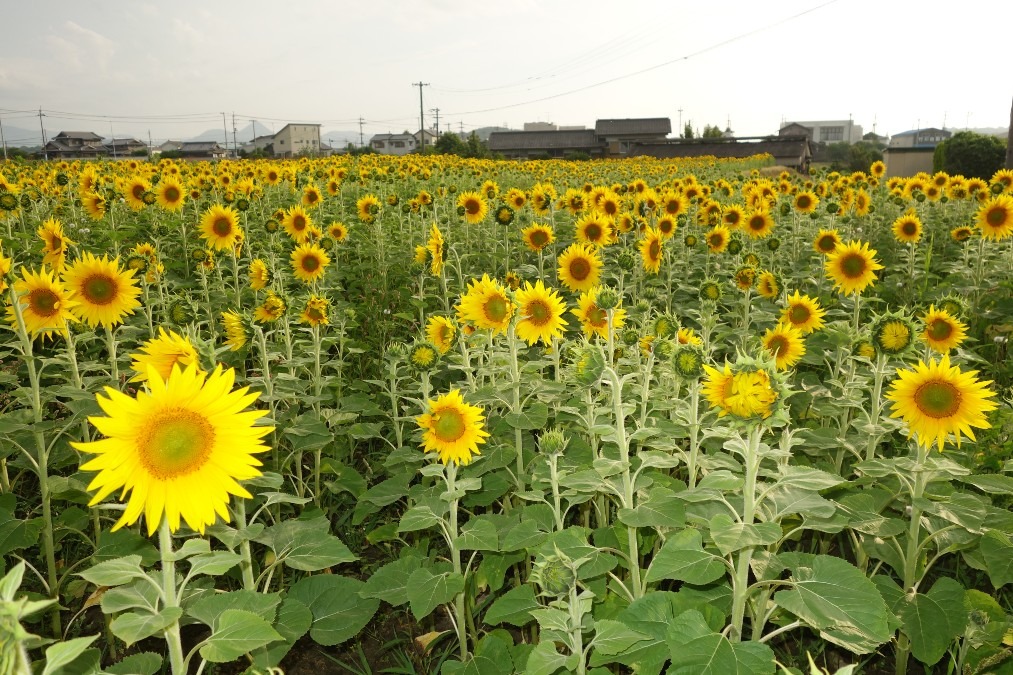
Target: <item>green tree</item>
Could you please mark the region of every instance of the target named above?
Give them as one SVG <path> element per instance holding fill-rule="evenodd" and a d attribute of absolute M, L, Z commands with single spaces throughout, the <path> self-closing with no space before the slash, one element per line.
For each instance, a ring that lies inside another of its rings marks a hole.
<path fill-rule="evenodd" d="M 692 127 L 691 122 L 687 121 L 685 124 L 682 138 L 690 139 L 694 139 L 694 132 Z"/>
<path fill-rule="evenodd" d="M 1003 167 L 1007 149 L 999 138 L 967 131 L 957 133 L 936 147 L 933 159 L 934 170 L 947 172 L 952 175 L 959 174 L 969 178 L 974 177 L 989 179 L 999 169 Z"/>
<path fill-rule="evenodd" d="M 883 144 L 877 142 L 861 141 L 854 144 L 850 144 L 842 142 L 829 144 L 827 148 L 827 157 L 831 169 L 837 171 L 868 171 L 872 163 L 883 159 Z"/>
<path fill-rule="evenodd" d="M 707 124 L 702 133 L 702 138 L 723 138 L 723 133 L 719 126 Z"/>
<path fill-rule="evenodd" d="M 450 154 L 462 156 L 466 153 L 467 147 L 458 135 L 452 132 L 445 132 L 439 137 L 434 146 L 435 150 L 440 154 Z"/>

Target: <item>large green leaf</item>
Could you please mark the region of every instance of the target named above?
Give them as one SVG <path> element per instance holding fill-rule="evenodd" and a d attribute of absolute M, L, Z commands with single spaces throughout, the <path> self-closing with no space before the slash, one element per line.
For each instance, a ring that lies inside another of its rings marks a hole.
<path fill-rule="evenodd" d="M 178 607 L 165 608 L 157 614 L 147 613 L 129 612 L 116 617 L 110 624 L 111 631 L 128 646 L 158 633 L 174 623 L 183 615 L 183 610 Z"/>
<path fill-rule="evenodd" d="M 675 528 L 682 527 L 685 523 L 685 511 L 684 502 L 678 497 L 674 491 L 661 487 L 652 487 L 647 492 L 646 498 L 640 502 L 635 509 L 622 508 L 619 512 L 619 518 L 622 523 L 630 527 L 660 527 Z"/>
<path fill-rule="evenodd" d="M 65 666 L 69 665 L 85 652 L 91 644 L 97 639 L 98 635 L 78 638 L 63 641 L 50 646 L 45 650 L 46 663 L 41 675 L 52 675 Z"/>
<path fill-rule="evenodd" d="M 497 527 L 487 516 L 479 516 L 469 520 L 462 528 L 458 540 L 458 547 L 462 550 L 498 551 L 499 547 Z"/>
<path fill-rule="evenodd" d="M 411 574 L 419 568 L 423 558 L 416 554 L 386 564 L 376 570 L 373 574 L 365 583 L 359 594 L 366 598 L 375 598 L 383 600 L 394 606 L 402 605 L 408 602 L 407 588 Z"/>
<path fill-rule="evenodd" d="M 36 545 L 39 541 L 40 534 L 44 527 L 44 521 L 40 518 L 28 520 L 10 520 L 0 523 L 0 558 L 12 551 L 23 549 Z"/>
<path fill-rule="evenodd" d="M 637 643 L 650 639 L 650 636 L 635 631 L 622 622 L 613 620 L 601 620 L 594 623 L 595 633 L 592 643 L 595 649 L 605 655 L 616 655 L 624 652 Z"/>
<path fill-rule="evenodd" d="M 269 546 L 287 567 L 304 571 L 316 571 L 358 559 L 340 539 L 329 533 L 330 524 L 325 517 L 308 520 L 291 519 L 266 529 L 256 540 Z"/>
<path fill-rule="evenodd" d="M 274 622 L 276 608 L 281 602 L 280 593 L 272 593 L 268 594 L 245 590 L 239 590 L 225 593 L 216 593 L 202 598 L 191 604 L 185 613 L 208 626 L 214 626 L 219 617 L 227 610 L 232 609 L 243 610 L 256 614 L 269 623 Z"/>
<path fill-rule="evenodd" d="M 988 530 L 981 538 L 979 546 L 992 585 L 997 589 L 1013 581 L 1013 543 L 1008 535 L 997 530 Z"/>
<path fill-rule="evenodd" d="M 484 617 L 484 622 L 490 625 L 494 625 L 505 622 L 517 626 L 522 626 L 530 622 L 533 618 L 530 612 L 541 607 L 536 598 L 533 587 L 529 584 L 522 584 L 512 589 L 498 598 L 491 604 Z"/>
<path fill-rule="evenodd" d="M 946 652 L 953 640 L 962 634 L 967 624 L 968 614 L 964 604 L 965 590 L 958 582 L 948 577 L 941 577 L 926 594 L 917 594 L 902 605 L 900 613 L 904 632 L 911 641 L 912 649 L 911 653 L 920 661 L 930 666 L 938 662 Z"/>
<path fill-rule="evenodd" d="M 732 643 L 722 634 L 714 631 L 701 613 L 695 610 L 688 610 L 675 619 L 668 627 L 667 639 L 671 663 L 666 675 L 726 675 L 733 674 L 766 675 L 775 673 L 775 660 L 773 651 L 765 644 L 753 642 Z"/>
<path fill-rule="evenodd" d="M 893 632 L 889 624 L 890 613 L 885 602 L 873 583 L 858 569 L 842 559 L 827 555 L 785 554 L 778 558 L 792 572 L 791 589 L 777 592 L 774 596 L 774 602 L 820 632 L 822 637 L 857 654 L 871 653 L 880 645 L 891 639 Z"/>
<path fill-rule="evenodd" d="M 544 543 L 538 549 L 539 555 L 546 557 L 554 555 L 557 551 L 572 560 L 584 559 L 577 571 L 579 579 L 585 580 L 606 574 L 618 564 L 618 558 L 588 543 L 586 529 L 578 527 L 570 527 L 559 532 L 552 533 Z"/>
<path fill-rule="evenodd" d="M 782 533 L 780 525 L 772 522 L 753 524 L 736 523 L 726 514 L 720 514 L 713 517 L 710 522 L 710 534 L 721 553 L 726 556 L 731 553 L 750 546 L 765 546 L 773 544 L 780 540 Z"/>
<path fill-rule="evenodd" d="M 128 582 L 133 579 L 146 578 L 146 574 L 140 566 L 141 556 L 133 555 L 99 563 L 78 574 L 81 577 L 97 586 L 117 586 Z"/>
<path fill-rule="evenodd" d="M 116 664 L 106 667 L 103 671 L 109 675 L 153 675 L 158 672 L 161 668 L 163 661 L 162 657 L 158 654 L 150 652 L 143 652 L 126 657 Z"/>
<path fill-rule="evenodd" d="M 537 644 L 528 657 L 525 675 L 552 675 L 567 665 L 567 657 L 557 652 L 556 648 L 553 642 L 549 641 L 542 641 Z"/>
<path fill-rule="evenodd" d="M 430 505 L 425 504 L 412 507 L 403 514 L 398 525 L 398 532 L 410 532 L 427 529 L 441 523 L 441 515 L 434 512 Z"/>
<path fill-rule="evenodd" d="M 362 598 L 359 593 L 364 585 L 360 580 L 334 575 L 323 574 L 304 578 L 289 589 L 288 597 L 299 601 L 310 609 L 314 620 L 309 634 L 317 643 L 326 646 L 334 646 L 356 635 L 372 618 L 379 606 L 379 600 L 372 598 Z"/>
<path fill-rule="evenodd" d="M 279 606 L 273 628 L 283 637 L 283 641 L 276 641 L 254 651 L 252 655 L 254 665 L 263 670 L 277 666 L 294 645 L 311 627 L 313 620 L 312 613 L 306 605 L 295 599 L 288 597 Z"/>
<path fill-rule="evenodd" d="M 645 579 L 648 582 L 670 579 L 701 585 L 707 584 L 723 576 L 728 571 L 722 558 L 703 550 L 701 533 L 694 529 L 685 529 L 668 538 L 651 563 Z"/>
<path fill-rule="evenodd" d="M 218 551 L 210 553 L 194 556 L 189 559 L 191 567 L 188 576 L 191 575 L 203 574 L 213 576 L 218 576 L 223 574 L 234 567 L 242 561 L 242 556 L 237 553 Z"/>
<path fill-rule="evenodd" d="M 211 635 L 199 650 L 200 655 L 208 662 L 217 663 L 226 663 L 237 659 L 249 652 L 275 641 L 285 639 L 272 628 L 270 623 L 254 613 L 236 609 L 229 609 L 221 614 Z"/>
<path fill-rule="evenodd" d="M 548 416 L 548 409 L 546 404 L 536 400 L 530 403 L 525 411 L 508 413 L 503 417 L 507 423 L 516 429 L 525 430 L 532 430 L 544 428 L 547 422 Z"/>
<path fill-rule="evenodd" d="M 412 613 L 418 621 L 427 616 L 440 605 L 451 602 L 464 588 L 464 578 L 461 574 L 450 572 L 436 574 L 425 568 L 419 568 L 409 578 L 407 593 Z"/>

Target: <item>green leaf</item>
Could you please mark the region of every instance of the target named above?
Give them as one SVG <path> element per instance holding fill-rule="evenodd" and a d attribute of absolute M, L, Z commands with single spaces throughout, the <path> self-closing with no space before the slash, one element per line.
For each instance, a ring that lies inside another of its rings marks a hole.
<path fill-rule="evenodd" d="M 129 529 L 125 528 L 112 532 L 103 530 L 99 536 L 99 544 L 92 556 L 92 560 L 96 563 L 132 555 L 140 555 L 140 565 L 145 566 L 152 565 L 160 559 L 159 551 L 148 539 Z"/>
<path fill-rule="evenodd" d="M 56 643 L 45 650 L 46 656 L 46 663 L 41 675 L 51 675 L 64 666 L 71 664 L 77 658 L 97 639 L 98 635 L 76 638 Z"/>
<path fill-rule="evenodd" d="M 635 509 L 622 508 L 619 512 L 619 518 L 621 522 L 629 527 L 657 527 L 678 528 L 685 525 L 685 511 L 684 502 L 680 500 L 674 491 L 661 487 L 652 487 L 647 492 L 646 498 L 641 501 Z"/>
<path fill-rule="evenodd" d="M 504 417 L 505 421 L 513 428 L 523 430 L 532 430 L 545 428 L 548 418 L 548 409 L 546 404 L 536 400 L 530 403 L 526 411 L 507 413 Z"/>
<path fill-rule="evenodd" d="M 158 654 L 150 652 L 142 652 L 126 657 L 116 664 L 107 667 L 103 670 L 109 675 L 155 675 L 161 668 L 163 661 L 162 657 Z"/>
<path fill-rule="evenodd" d="M 549 641 L 542 641 L 537 644 L 528 657 L 525 675 L 552 675 L 565 666 L 567 657 L 558 653 L 553 642 Z"/>
<path fill-rule="evenodd" d="M 131 612 L 120 615 L 111 622 L 110 627 L 113 633 L 125 643 L 128 647 L 141 640 L 156 634 L 178 621 L 183 614 L 183 610 L 178 607 L 166 608 L 156 614 Z"/>
<path fill-rule="evenodd" d="M 28 548 L 37 544 L 45 523 L 42 518 L 27 520 L 10 520 L 6 522 L 0 523 L 0 558 L 12 551 Z"/>
<path fill-rule="evenodd" d="M 429 504 L 415 506 L 409 509 L 403 514 L 398 525 L 398 532 L 409 532 L 427 529 L 441 523 L 441 516 L 434 512 Z"/>
<path fill-rule="evenodd" d="M 225 663 L 235 660 L 252 651 L 269 643 L 284 639 L 269 623 L 259 616 L 251 612 L 230 608 L 221 614 L 211 635 L 199 650 L 200 655 L 208 662 L 217 663 Z"/>
<path fill-rule="evenodd" d="M 356 635 L 372 618 L 379 606 L 379 600 L 361 597 L 360 592 L 365 584 L 358 580 L 341 576 L 324 574 L 305 578 L 290 588 L 287 597 L 300 601 L 311 610 L 314 620 L 309 634 L 317 643 L 326 646 L 334 646 Z"/>
<path fill-rule="evenodd" d="M 462 527 L 458 540 L 459 549 L 466 550 L 498 551 L 499 547 L 498 540 L 498 532 L 494 523 L 485 516 L 479 516 L 470 520 Z"/>
<path fill-rule="evenodd" d="M 169 558 L 173 561 L 180 561 L 196 555 L 207 554 L 211 552 L 210 542 L 201 537 L 193 537 L 185 541 Z"/>
<path fill-rule="evenodd" d="M 992 585 L 997 589 L 1013 581 L 1013 543 L 1008 535 L 997 530 L 988 530 L 981 538 L 979 546 Z"/>
<path fill-rule="evenodd" d="M 800 514 L 806 516 L 821 518 L 830 517 L 836 511 L 834 504 L 820 496 L 817 492 L 797 487 L 780 485 L 769 492 L 763 506 L 771 505 L 772 511 L 768 520 L 775 522 L 791 514 Z"/>
<path fill-rule="evenodd" d="M 689 610 L 678 617 L 670 624 L 667 639 L 672 663 L 666 673 L 670 675 L 725 675 L 737 673 L 747 673 L 751 675 L 766 675 L 775 673 L 775 659 L 773 651 L 765 644 L 754 642 L 742 642 L 733 645 L 725 636 L 712 630 L 701 613 L 695 610 Z"/>
<path fill-rule="evenodd" d="M 650 582 L 671 579 L 698 585 L 706 585 L 724 576 L 727 570 L 723 559 L 703 550 L 701 533 L 694 529 L 685 529 L 669 538 L 655 556 L 648 569 L 645 581 Z"/>
<path fill-rule="evenodd" d="M 615 655 L 626 651 L 636 643 L 650 639 L 648 636 L 631 629 L 622 622 L 610 620 L 603 620 L 594 622 L 595 634 L 592 644 L 600 652 L 607 655 Z"/>
<path fill-rule="evenodd" d="M 100 600 L 102 611 L 106 614 L 116 614 L 131 609 L 145 609 L 151 612 L 155 612 L 160 604 L 159 588 L 148 581 L 136 579 L 130 583 L 115 587 L 106 589 Z"/>
<path fill-rule="evenodd" d="M 299 520 L 291 519 L 266 529 L 256 540 L 269 546 L 287 567 L 304 571 L 316 571 L 358 559 L 339 538 L 329 533 L 330 524 L 325 517 L 308 520 Z"/>
<path fill-rule="evenodd" d="M 187 608 L 186 614 L 209 626 L 213 627 L 220 616 L 228 609 L 236 609 L 250 612 L 259 616 L 270 623 L 274 621 L 276 608 L 282 600 L 279 593 L 266 594 L 245 590 L 238 590 L 225 593 L 217 593 L 201 598 Z"/>
<path fill-rule="evenodd" d="M 797 487 L 812 491 L 817 491 L 832 488 L 847 482 L 847 480 L 835 474 L 809 467 L 785 465 L 781 470 L 781 474 L 776 479 L 777 485 Z"/>
<path fill-rule="evenodd" d="M 785 554 L 777 558 L 792 571 L 791 589 L 777 592 L 774 596 L 774 602 L 820 632 L 822 637 L 857 654 L 871 653 L 880 645 L 891 639 L 893 632 L 889 624 L 890 612 L 874 584 L 858 569 L 842 559 L 827 555 Z"/>
<path fill-rule="evenodd" d="M 750 546 L 767 546 L 777 543 L 782 535 L 782 530 L 779 524 L 775 522 L 752 524 L 736 523 L 726 514 L 720 514 L 713 517 L 710 522 L 710 534 L 722 555 L 726 556 L 731 553 Z"/>
<path fill-rule="evenodd" d="M 530 612 L 541 607 L 536 598 L 533 587 L 529 584 L 523 584 L 512 589 L 498 598 L 491 604 L 484 617 L 484 622 L 490 625 L 496 625 L 504 622 L 518 627 L 523 626 L 530 622 L 533 618 Z"/>
<path fill-rule="evenodd" d="M 419 568 L 409 578 L 407 593 L 412 613 L 418 621 L 427 616 L 438 606 L 452 601 L 464 588 L 464 578 L 461 574 L 450 572 L 439 574 L 434 574 L 426 568 Z"/>
<path fill-rule="evenodd" d="M 98 586 L 117 586 L 128 582 L 134 579 L 146 578 L 146 574 L 140 566 L 141 556 L 137 555 L 133 555 L 111 560 L 100 563 L 78 574 L 87 581 Z"/>
<path fill-rule="evenodd" d="M 547 530 L 537 521 L 524 519 L 505 534 L 500 548 L 504 551 L 511 551 L 538 547 L 544 542 L 548 535 Z"/>
<path fill-rule="evenodd" d="M 283 641 L 271 643 L 252 652 L 253 665 L 263 670 L 277 666 L 293 647 L 297 640 L 303 636 L 311 627 L 313 620 L 312 612 L 304 603 L 290 598 L 285 598 L 277 612 L 277 618 L 272 626 L 283 637 Z"/>
<path fill-rule="evenodd" d="M 203 574 L 211 576 L 220 576 L 242 561 L 242 556 L 236 553 L 216 551 L 216 552 L 194 556 L 189 559 L 190 569 L 188 576 L 195 576 L 199 574 Z"/>
<path fill-rule="evenodd" d="M 968 612 L 964 605 L 965 589 L 956 581 L 948 577 L 941 577 L 932 587 L 927 594 L 917 594 L 902 605 L 900 613 L 904 632 L 911 641 L 911 653 L 921 662 L 931 667 L 941 659 L 955 638 L 963 634 L 968 620 Z"/>
<path fill-rule="evenodd" d="M 972 475 L 957 478 L 962 482 L 972 485 L 985 492 L 990 494 L 1007 495 L 1013 495 L 1013 476 L 1001 474 L 988 474 L 986 475 Z"/>
<path fill-rule="evenodd" d="M 586 559 L 580 565 L 577 570 L 578 579 L 585 580 L 606 574 L 618 565 L 618 559 L 613 555 L 603 552 L 599 548 L 588 543 L 586 529 L 579 527 L 569 527 L 564 530 L 550 534 L 547 540 L 538 549 L 538 553 L 544 557 L 554 555 L 558 551 L 572 560 Z"/>
<path fill-rule="evenodd" d="M 554 607 L 541 607 L 530 612 L 537 622 L 541 631 L 553 631 L 565 634 L 569 632 L 570 626 L 570 617 L 569 613 L 561 609 Z"/>
<path fill-rule="evenodd" d="M 377 569 L 360 590 L 360 595 L 365 598 L 376 598 L 385 601 L 394 606 L 398 606 L 408 602 L 407 588 L 410 575 L 419 568 L 422 562 L 422 557 L 416 554 L 388 563 Z"/>

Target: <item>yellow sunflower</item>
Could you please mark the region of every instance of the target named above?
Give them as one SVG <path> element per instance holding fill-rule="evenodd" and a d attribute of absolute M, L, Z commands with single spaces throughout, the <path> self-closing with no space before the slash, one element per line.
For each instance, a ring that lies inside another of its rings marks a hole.
<path fill-rule="evenodd" d="M 545 288 L 542 281 L 538 280 L 533 287 L 530 282 L 525 282 L 525 287 L 517 291 L 516 298 L 519 319 L 516 325 L 516 334 L 531 346 L 540 340 L 545 345 L 551 344 L 552 337 L 562 337 L 563 330 L 567 323 L 563 318 L 566 308 L 565 303 L 555 290 Z"/>
<path fill-rule="evenodd" d="M 1007 194 L 1000 194 L 986 202 L 980 207 L 976 215 L 976 223 L 981 232 L 983 238 L 998 241 L 1013 236 L 1013 197 Z"/>
<path fill-rule="evenodd" d="M 180 335 L 170 330 L 167 334 L 164 328 L 160 327 L 158 337 L 148 340 L 141 345 L 139 352 L 130 355 L 132 361 L 131 368 L 136 374 L 129 382 L 144 382 L 148 380 L 148 369 L 153 369 L 163 380 L 168 379 L 172 372 L 173 367 L 185 368 L 195 363 L 199 369 L 199 356 L 196 349 L 188 338 Z"/>
<path fill-rule="evenodd" d="M 803 214 L 809 214 L 815 211 L 819 203 L 819 199 L 815 193 L 811 191 L 805 190 L 794 194 L 793 207 L 796 212 Z"/>
<path fill-rule="evenodd" d="M 74 294 L 74 299 L 78 302 L 70 309 L 78 319 L 83 321 L 93 328 L 100 326 L 111 328 L 120 323 L 142 303 L 137 299 L 141 292 L 134 277 L 134 269 L 121 270 L 118 259 L 110 260 L 105 256 L 100 259 L 86 251 L 81 258 L 73 263 L 63 272 L 62 279 L 68 290 Z"/>
<path fill-rule="evenodd" d="M 870 249 L 868 243 L 856 241 L 851 241 L 836 248 L 834 252 L 828 255 L 825 264 L 826 276 L 833 281 L 835 287 L 845 294 L 861 293 L 876 281 L 876 271 L 884 268 L 875 258 L 876 250 Z"/>
<path fill-rule="evenodd" d="M 609 219 L 596 212 L 588 212 L 575 223 L 575 241 L 600 247 L 607 245 L 610 241 L 612 236 L 612 226 Z"/>
<path fill-rule="evenodd" d="M 722 223 L 730 230 L 735 230 L 741 227 L 745 220 L 745 211 L 741 206 L 733 204 L 725 206 L 722 215 Z"/>
<path fill-rule="evenodd" d="M 249 394 L 246 387 L 233 391 L 235 371 L 218 366 L 209 376 L 201 373 L 195 364 L 181 370 L 176 366 L 167 380 L 162 378 L 154 367 L 148 370 L 147 390 L 141 389 L 134 399 L 107 386 L 105 395 L 95 397 L 107 416 L 88 419 L 106 437 L 98 441 L 72 444 L 77 450 L 98 455 L 81 466 L 84 471 L 99 471 L 87 488 L 97 492 L 89 504 L 94 506 L 117 490 L 131 494 L 124 511 L 112 530 L 135 523 L 143 512 L 149 537 L 157 530 L 164 516 L 171 532 L 179 529 L 181 517 L 192 529 L 201 533 L 219 517 L 228 522 L 230 494 L 249 499 L 253 496 L 237 482 L 259 476 L 261 463 L 254 455 L 269 449 L 261 440 L 274 428 L 255 424 L 267 411 L 245 411 L 260 394 Z"/>
<path fill-rule="evenodd" d="M 534 223 L 521 231 L 524 242 L 529 249 L 535 252 L 539 252 L 543 250 L 555 240 L 552 228 L 547 225 Z"/>
<path fill-rule="evenodd" d="M 829 230 L 821 229 L 814 240 L 813 247 L 816 252 L 822 255 L 827 256 L 834 252 L 838 246 L 842 241 L 837 230 Z"/>
<path fill-rule="evenodd" d="M 470 224 L 476 224 L 482 222 L 488 213 L 488 205 L 485 199 L 479 193 L 467 191 L 462 193 L 458 196 L 457 203 L 458 214 L 463 216 L 466 222 Z"/>
<path fill-rule="evenodd" d="M 43 240 L 43 264 L 47 265 L 56 272 L 61 272 L 65 264 L 67 248 L 76 244 L 65 235 L 62 224 L 58 219 L 50 218 L 44 221 L 37 231 L 38 236 Z"/>
<path fill-rule="evenodd" d="M 726 363 L 722 371 L 707 365 L 703 367 L 707 377 L 703 389 L 703 393 L 712 406 L 718 409 L 719 418 L 729 414 L 746 419 L 759 415 L 765 419 L 772 414 L 771 406 L 777 401 L 777 395 L 770 383 L 770 375 L 764 370 L 747 370 L 740 372 L 733 372 L 730 366 Z"/>
<path fill-rule="evenodd" d="M 436 223 L 433 223 L 430 230 L 430 235 L 425 248 L 431 255 L 431 260 L 430 271 L 433 276 L 440 276 L 445 261 L 446 251 L 446 246 L 444 238 Z"/>
<path fill-rule="evenodd" d="M 726 227 L 722 225 L 716 225 L 706 234 L 706 240 L 709 252 L 715 254 L 719 254 L 723 252 L 727 249 L 730 239 L 730 230 Z"/>
<path fill-rule="evenodd" d="M 644 268 L 648 273 L 656 275 L 660 271 L 660 267 L 664 252 L 663 249 L 663 238 L 661 232 L 654 228 L 648 227 L 643 238 L 639 241 L 638 245 L 642 258 L 642 263 Z"/>
<path fill-rule="evenodd" d="M 961 433 L 975 441 L 972 428 L 991 428 L 985 415 L 997 407 L 996 403 L 987 399 L 995 396 L 995 392 L 988 390 L 989 381 L 979 381 L 976 377 L 978 371 L 961 372 L 958 366 L 951 366 L 948 355 L 944 355 L 938 363 L 933 358 L 927 365 L 921 360 L 913 370 L 899 370 L 885 398 L 893 402 L 892 418 L 902 418 L 909 426 L 909 437 L 916 434 L 920 445 L 927 447 L 936 444 L 941 452 L 948 434 L 954 434 L 957 446 L 961 446 Z"/>
<path fill-rule="evenodd" d="M 329 310 L 330 302 L 327 298 L 315 295 L 311 295 L 307 300 L 303 310 L 300 316 L 300 321 L 313 327 L 323 324 L 329 324 Z"/>
<path fill-rule="evenodd" d="M 333 222 L 328 227 L 328 235 L 338 243 L 345 241 L 349 231 L 347 226 L 340 222 Z"/>
<path fill-rule="evenodd" d="M 744 228 L 747 234 L 752 238 L 756 239 L 766 237 L 773 231 L 774 225 L 774 220 L 769 211 L 765 209 L 756 209 L 746 218 Z"/>
<path fill-rule="evenodd" d="M 898 242 L 914 244 L 920 240 L 922 233 L 923 226 L 913 209 L 898 217 L 892 224 L 892 229 L 894 236 Z"/>
<path fill-rule="evenodd" d="M 876 178 L 880 178 L 884 176 L 886 172 L 886 167 L 884 161 L 877 160 L 871 164 L 870 169 L 870 174 Z"/>
<path fill-rule="evenodd" d="M 695 331 L 691 328 L 679 328 L 676 335 L 677 342 L 681 345 L 698 346 L 702 346 L 703 342 L 701 338 L 695 334 Z"/>
<path fill-rule="evenodd" d="M 249 268 L 250 284 L 251 289 L 256 290 L 261 290 L 267 286 L 271 280 L 270 272 L 266 264 L 263 260 L 258 258 L 253 260 L 250 264 Z"/>
<path fill-rule="evenodd" d="M 316 244 L 304 243 L 292 251 L 290 260 L 294 275 L 298 279 L 308 284 L 319 280 L 325 274 L 326 268 L 330 263 L 330 258 L 324 250 Z"/>
<path fill-rule="evenodd" d="M 87 193 L 81 197 L 83 207 L 85 211 L 91 219 L 97 221 L 103 218 L 107 209 L 107 202 L 105 198 L 95 193 Z"/>
<path fill-rule="evenodd" d="M 233 250 L 237 243 L 241 241 L 242 235 L 239 225 L 239 213 L 230 206 L 224 206 L 216 204 L 208 208 L 202 216 L 200 226 L 202 237 L 210 247 L 217 251 L 228 250 Z"/>
<path fill-rule="evenodd" d="M 802 295 L 796 289 L 795 294 L 787 298 L 785 307 L 782 311 L 779 321 L 792 326 L 804 335 L 813 332 L 822 328 L 826 311 L 820 307 L 818 300 Z"/>
<path fill-rule="evenodd" d="M 72 298 L 72 292 L 63 285 L 50 270 L 44 268 L 37 272 L 31 272 L 22 266 L 22 278 L 14 282 L 13 289 L 20 298 L 20 306 L 25 327 L 29 335 L 48 337 L 55 331 L 65 336 L 68 329 L 67 320 L 76 320 L 71 310 L 78 304 Z M 16 324 L 16 314 L 13 306 L 8 305 L 7 314 L 10 324 Z"/>
<path fill-rule="evenodd" d="M 484 274 L 481 280 L 471 280 L 467 291 L 461 298 L 458 312 L 460 320 L 469 322 L 479 329 L 490 329 L 495 334 L 505 331 L 508 327 L 516 308 L 514 304 L 509 297 L 505 288 L 497 281 Z"/>
<path fill-rule="evenodd" d="M 598 284 L 603 264 L 602 260 L 593 248 L 579 243 L 573 243 L 558 258 L 559 269 L 558 267 L 559 280 L 570 290 L 574 292 L 581 292 L 586 291 Z"/>
<path fill-rule="evenodd" d="M 177 179 L 170 176 L 163 176 L 159 182 L 156 191 L 156 196 L 157 202 L 162 209 L 169 211 L 177 211 L 183 208 L 185 201 L 185 192 L 183 186 Z"/>
<path fill-rule="evenodd" d="M 736 285 L 740 290 L 745 291 L 750 290 L 755 282 L 757 272 L 754 267 L 746 265 L 741 267 L 734 273 L 734 280 Z"/>
<path fill-rule="evenodd" d="M 273 323 L 279 319 L 285 314 L 287 307 L 285 301 L 272 290 L 268 290 L 264 301 L 254 309 L 253 319 L 257 322 L 263 324 Z"/>
<path fill-rule="evenodd" d="M 315 185 L 311 184 L 304 188 L 301 201 L 302 205 L 311 208 L 319 206 L 323 200 L 320 190 Z"/>
<path fill-rule="evenodd" d="M 489 435 L 484 429 L 484 416 L 480 407 L 466 404 L 459 389 L 454 389 L 447 393 L 428 401 L 428 412 L 416 418 L 416 422 L 423 432 L 423 451 L 428 452 L 436 452 L 445 465 L 453 462 L 457 465 L 470 463 L 474 455 L 481 454 L 478 446 L 485 443 Z"/>
<path fill-rule="evenodd" d="M 144 209 L 147 204 L 144 199 L 146 194 L 151 188 L 150 183 L 142 177 L 136 176 L 127 181 L 124 190 L 125 200 L 132 210 L 138 211 Z"/>
<path fill-rule="evenodd" d="M 356 205 L 358 218 L 365 223 L 372 223 L 379 212 L 380 206 L 380 201 L 374 194 L 368 194 L 357 200 Z"/>
<path fill-rule="evenodd" d="M 593 287 L 580 295 L 578 301 L 578 307 L 570 311 L 580 320 L 584 336 L 590 337 L 597 335 L 607 339 L 608 335 L 608 319 L 606 310 L 597 307 L 597 297 L 600 287 Z M 618 331 L 624 327 L 626 313 L 624 309 L 618 308 L 613 310 L 613 330 Z"/>
<path fill-rule="evenodd" d="M 758 294 L 763 297 L 770 300 L 776 300 L 780 294 L 782 289 L 780 280 L 777 274 L 768 270 L 763 270 L 758 273 L 756 284 Z"/>
<path fill-rule="evenodd" d="M 250 340 L 250 330 L 244 317 L 237 312 L 230 310 L 221 314 L 226 334 L 226 345 L 230 346 L 230 351 L 237 351 L 243 348 Z"/>
<path fill-rule="evenodd" d="M 974 230 L 968 226 L 959 226 L 950 230 L 951 239 L 959 244 L 967 241 L 974 235 Z"/>
<path fill-rule="evenodd" d="M 10 258 L 3 255 L 2 242 L 0 242 L 0 293 L 5 293 L 8 288 L 7 278 L 10 273 L 13 266 L 13 260 Z"/>
<path fill-rule="evenodd" d="M 443 316 L 433 316 L 428 320 L 426 328 L 426 336 L 429 342 L 436 346 L 441 354 L 446 354 L 453 346 L 456 334 L 456 324 L 450 319 Z"/>
<path fill-rule="evenodd" d="M 293 205 L 284 215 L 282 224 L 287 234 L 298 244 L 303 244 L 307 242 L 309 238 L 313 223 L 312 219 L 301 206 Z"/>
<path fill-rule="evenodd" d="M 948 354 L 950 350 L 960 345 L 966 337 L 967 327 L 964 323 L 943 309 L 936 309 L 933 304 L 922 318 L 925 327 L 921 337 L 931 349 L 942 354 Z"/>
<path fill-rule="evenodd" d="M 656 228 L 664 239 L 668 239 L 673 237 L 676 231 L 678 222 L 675 216 L 664 214 L 659 217 L 656 222 Z"/>
<path fill-rule="evenodd" d="M 763 348 L 775 358 L 776 369 L 785 370 L 791 368 L 799 361 L 806 351 L 802 332 L 789 324 L 778 323 L 776 327 L 767 330 L 762 339 Z"/>

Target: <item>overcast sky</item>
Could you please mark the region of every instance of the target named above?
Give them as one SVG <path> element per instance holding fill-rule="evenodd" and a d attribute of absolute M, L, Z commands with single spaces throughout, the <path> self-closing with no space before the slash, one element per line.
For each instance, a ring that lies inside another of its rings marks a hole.
<path fill-rule="evenodd" d="M 251 117 L 278 130 L 288 121 L 320 122 L 324 128 L 358 130 L 361 115 L 365 134 L 419 128 L 419 81 L 429 127 L 438 108 L 443 130 L 542 121 L 592 127 L 597 118 L 669 117 L 677 134 L 680 120 L 731 127 L 737 135 L 774 134 L 784 121 L 849 119 L 883 135 L 920 127 L 1007 127 L 1011 106 L 1010 41 L 1003 36 L 1013 25 L 1013 1 L 997 0 L 952 4 L 889 0 L 626 0 L 606 2 L 587 0 L 416 0 L 162 1 L 10 0 L 4 3 L 4 38 L 0 44 L 0 113 L 5 126 L 38 129 L 38 118 L 19 111 L 44 109 L 47 129 L 87 130 L 119 136 L 181 138 L 222 126 L 221 112 L 236 113 L 239 128 Z"/>

